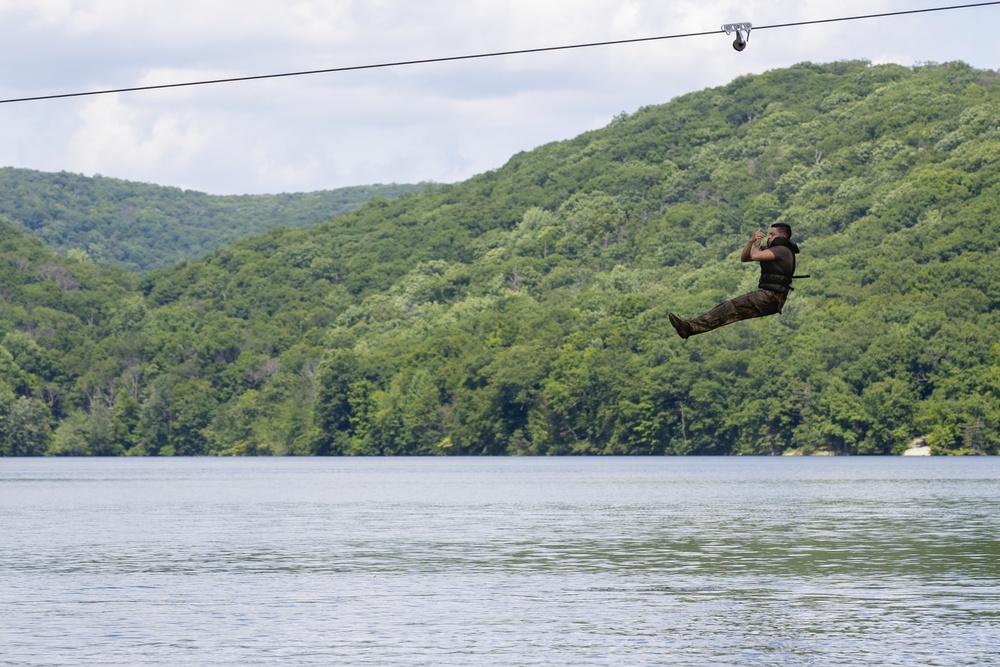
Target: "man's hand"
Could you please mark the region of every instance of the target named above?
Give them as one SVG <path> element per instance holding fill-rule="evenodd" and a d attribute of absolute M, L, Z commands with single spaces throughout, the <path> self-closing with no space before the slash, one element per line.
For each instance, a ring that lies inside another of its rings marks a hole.
<path fill-rule="evenodd" d="M 758 243 L 766 236 L 763 231 L 757 230 L 752 235 L 743 250 L 740 258 L 742 262 L 759 261 L 769 261 L 775 259 L 773 252 L 770 250 L 762 250 L 758 247 Z"/>

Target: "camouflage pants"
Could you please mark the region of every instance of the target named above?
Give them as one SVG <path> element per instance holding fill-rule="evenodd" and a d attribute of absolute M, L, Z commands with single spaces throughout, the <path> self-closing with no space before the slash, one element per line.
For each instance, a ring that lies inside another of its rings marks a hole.
<path fill-rule="evenodd" d="M 687 320 L 691 335 L 707 332 L 738 321 L 780 313 L 786 300 L 787 294 L 766 290 L 757 290 L 723 302 L 703 315 Z"/>

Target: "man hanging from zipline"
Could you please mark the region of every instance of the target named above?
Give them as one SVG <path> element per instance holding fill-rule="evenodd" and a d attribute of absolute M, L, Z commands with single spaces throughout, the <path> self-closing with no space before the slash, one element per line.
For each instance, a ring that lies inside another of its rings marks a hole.
<path fill-rule="evenodd" d="M 767 237 L 767 247 L 758 245 L 765 235 L 761 230 L 755 231 L 741 253 L 741 262 L 760 262 L 761 274 L 757 290 L 723 302 L 708 312 L 692 319 L 684 320 L 673 313 L 669 313 L 669 320 L 681 338 L 686 339 L 690 336 L 707 332 L 738 321 L 780 313 L 790 290 L 796 264 L 795 255 L 799 253 L 799 248 L 791 240 L 791 227 L 784 223 L 776 223 L 770 227 Z"/>

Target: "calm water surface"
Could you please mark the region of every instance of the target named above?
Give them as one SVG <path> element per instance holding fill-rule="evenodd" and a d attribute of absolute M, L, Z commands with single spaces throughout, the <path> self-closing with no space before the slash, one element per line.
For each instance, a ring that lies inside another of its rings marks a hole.
<path fill-rule="evenodd" d="M 0 665 L 1000 665 L 1000 459 L 882 458 L 723 458 L 449 459 L 0 459 Z"/>

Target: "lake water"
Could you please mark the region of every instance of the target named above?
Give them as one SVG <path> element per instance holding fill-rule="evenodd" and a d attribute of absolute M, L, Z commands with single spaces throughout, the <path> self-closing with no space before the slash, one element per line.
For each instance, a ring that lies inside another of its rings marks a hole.
<path fill-rule="evenodd" d="M 925 458 L 568 458 L 291 459 L 0 459 L 0 665 L 1000 665 L 1000 458 Z"/>

